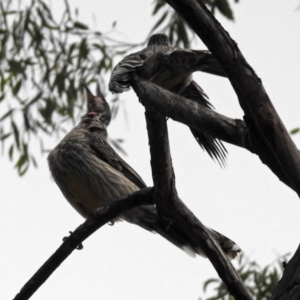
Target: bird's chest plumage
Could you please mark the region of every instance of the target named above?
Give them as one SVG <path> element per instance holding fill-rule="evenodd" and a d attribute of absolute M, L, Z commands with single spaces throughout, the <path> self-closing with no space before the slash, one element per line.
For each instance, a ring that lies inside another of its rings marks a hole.
<path fill-rule="evenodd" d="M 63 194 L 68 201 L 83 217 L 88 218 L 95 209 L 105 206 L 120 198 L 124 197 L 133 192 L 140 189 L 130 181 L 120 172 L 112 167 L 107 163 L 96 156 L 93 152 L 82 140 L 69 138 L 58 145 L 49 155 L 48 159 L 51 172 L 55 181 Z"/>

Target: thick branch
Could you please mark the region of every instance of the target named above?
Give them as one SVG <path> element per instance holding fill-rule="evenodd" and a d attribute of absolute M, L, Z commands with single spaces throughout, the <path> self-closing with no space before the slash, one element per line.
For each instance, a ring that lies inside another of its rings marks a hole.
<path fill-rule="evenodd" d="M 168 131 L 166 121 L 166 117 L 160 113 L 149 106 L 146 106 L 145 114 L 147 126 L 149 141 L 151 157 L 151 164 L 154 186 L 155 203 L 159 206 L 164 204 L 164 199 L 170 198 L 174 197 L 172 193 L 177 191 L 172 189 L 175 188 L 175 180 L 172 165 L 170 153 L 168 135 Z"/>
<path fill-rule="evenodd" d="M 50 276 L 59 266 L 76 248 L 80 246 L 82 242 L 103 225 L 112 220 L 122 213 L 137 206 L 153 203 L 153 188 L 146 188 L 132 194 L 125 198 L 114 202 L 102 209 L 96 212 L 94 217 L 87 220 L 74 231 L 69 237 L 65 238 L 63 243 L 55 252 L 28 281 L 23 287 L 19 293 L 15 296 L 14 300 L 25 300 L 30 298 L 37 290 Z"/>
<path fill-rule="evenodd" d="M 284 271 L 283 275 L 281 279 L 275 289 L 271 298 L 271 300 L 296 300 L 300 299 L 300 244 L 295 254 L 291 259 L 285 268 Z"/>
<path fill-rule="evenodd" d="M 175 178 L 173 170 L 169 146 L 167 126 L 165 116 L 146 105 L 146 117 L 150 148 L 152 172 L 155 192 L 154 192 L 157 208 L 161 216 L 165 217 L 180 225 L 203 250 L 206 255 L 213 264 L 219 275 L 226 285 L 229 291 L 236 299 L 245 300 L 252 300 L 251 296 L 240 277 L 219 246 L 206 228 L 192 213 L 177 196 L 175 184 Z M 144 103 L 144 98 L 140 100 Z"/>
<path fill-rule="evenodd" d="M 260 146 L 260 152 L 264 152 L 264 158 L 276 161 L 277 167 L 281 169 L 288 181 L 288 185 L 291 187 L 300 195 L 300 154 L 272 104 L 264 88 L 261 81 L 257 76 L 254 71 L 244 58 L 237 45 L 205 6 L 202 0 L 166 0 L 185 20 L 202 40 L 213 54 L 219 61 L 226 72 L 231 83 L 237 94 L 241 106 L 245 113 L 245 120 L 248 126 L 255 135 L 255 139 Z"/>
<path fill-rule="evenodd" d="M 202 249 L 214 267 L 220 277 L 227 287 L 230 294 L 237 300 L 254 300 L 241 278 L 228 259 L 220 247 L 220 245 L 216 242 L 207 229 L 187 207 L 180 201 L 175 201 L 173 209 L 169 209 L 169 216 L 174 223 L 180 224 L 181 228 L 187 232 Z"/>
<path fill-rule="evenodd" d="M 132 86 L 138 97 L 142 100 L 142 104 L 146 106 L 150 106 L 154 108 L 158 111 L 174 120 L 204 132 L 214 137 L 229 143 L 246 149 L 253 153 L 256 153 L 255 147 L 248 129 L 244 121 L 237 119 L 232 119 L 216 112 L 187 98 L 180 96 L 160 87 L 149 81 L 144 80 L 133 74 Z"/>
<path fill-rule="evenodd" d="M 279 179 L 290 187 L 293 188 L 285 174 L 279 166 L 273 156 L 266 156 L 264 151 L 262 151 L 260 145 L 252 138 L 256 135 L 251 134 L 251 132 L 244 121 L 235 119 L 231 119 L 188 99 L 175 94 L 160 87 L 150 82 L 141 79 L 137 76 L 133 74 L 132 86 L 144 105 L 151 106 L 168 117 L 204 132 L 214 137 L 237 146 L 242 147 L 258 155 L 263 163 L 266 164 Z"/>

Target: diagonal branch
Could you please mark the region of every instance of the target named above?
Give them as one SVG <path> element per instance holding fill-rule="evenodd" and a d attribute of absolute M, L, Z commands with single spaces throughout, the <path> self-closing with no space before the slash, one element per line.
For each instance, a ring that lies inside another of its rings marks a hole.
<path fill-rule="evenodd" d="M 237 45 L 205 6 L 203 0 L 166 0 L 185 20 L 206 45 L 211 52 L 219 61 L 226 72 L 237 95 L 241 106 L 245 114 L 245 121 L 256 141 L 260 146 L 260 157 L 276 162 L 277 166 L 287 179 L 288 185 L 300 195 L 300 154 L 272 104 L 262 84 L 261 80 L 244 58 Z"/>
<path fill-rule="evenodd" d="M 239 119 L 232 119 L 220 114 L 215 111 L 189 99 L 171 92 L 149 81 L 143 80 L 134 73 L 132 76 L 132 82 L 134 85 L 134 89 L 138 97 L 142 100 L 142 104 L 146 106 L 151 106 L 161 113 L 177 121 L 192 127 L 219 139 L 229 143 L 246 149 L 253 153 L 256 153 L 255 145 L 248 128 L 244 121 Z"/>
<path fill-rule="evenodd" d="M 63 243 L 55 252 L 40 268 L 29 280 L 22 288 L 19 293 L 15 296 L 14 300 L 25 300 L 29 299 L 60 265 L 76 248 L 80 246 L 82 242 L 97 230 L 104 225 L 115 218 L 122 213 L 137 206 L 153 203 L 153 188 L 145 188 L 132 194 L 127 197 L 114 202 L 95 213 L 95 217 L 87 220 L 74 231 L 69 237 L 65 238 Z"/>
<path fill-rule="evenodd" d="M 242 147 L 258 155 L 263 163 L 267 165 L 280 180 L 293 189 L 287 176 L 279 166 L 276 159 L 272 156 L 266 156 L 265 153 L 257 140 L 255 139 L 256 135 L 249 129 L 244 121 L 237 119 L 232 119 L 218 113 L 184 97 L 177 95 L 158 86 L 153 83 L 141 79 L 136 75 L 132 76 L 135 87 L 135 91 L 144 105 L 151 106 L 168 117 L 204 132 L 214 137 L 237 146 Z"/>
<path fill-rule="evenodd" d="M 300 290 L 300 244 L 294 255 L 288 263 L 286 267 L 284 268 L 284 272 L 282 278 L 277 285 L 272 295 L 271 300 L 299 300 Z"/>
<path fill-rule="evenodd" d="M 243 300 L 252 300 L 252 296 L 245 286 L 242 280 L 230 262 L 205 226 L 200 222 L 178 197 L 175 185 L 175 177 L 170 153 L 166 117 L 146 104 L 146 119 L 150 148 L 152 173 L 154 184 L 154 199 L 160 216 L 166 217 L 181 226 L 202 249 L 211 262 L 226 285 L 229 291 L 236 299 Z M 135 91 L 138 89 L 138 85 L 133 82 L 132 86 Z M 144 98 L 139 99 L 144 103 Z"/>

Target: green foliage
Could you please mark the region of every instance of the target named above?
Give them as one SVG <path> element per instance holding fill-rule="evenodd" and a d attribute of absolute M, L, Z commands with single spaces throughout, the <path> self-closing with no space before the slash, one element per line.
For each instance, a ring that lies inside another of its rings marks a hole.
<path fill-rule="evenodd" d="M 125 55 L 128 51 L 141 44 L 132 45 L 115 41 L 102 32 L 93 30 L 78 18 L 78 10 L 71 10 L 67 1 L 64 1 L 64 9 L 59 17 L 55 17 L 46 1 L 40 0 L 32 0 L 27 6 L 20 1 L 4 0 L 0 2 L 0 142 L 2 146 L 2 154 L 7 152 L 8 156 L 15 166 L 19 174 L 23 175 L 31 164 L 37 166 L 32 149 L 32 137 L 40 142 L 42 152 L 44 151 L 43 142 L 45 135 L 58 135 L 63 132 L 67 122 L 74 122 L 82 110 L 83 102 L 82 88 L 80 82 L 83 81 L 88 84 L 99 80 L 100 74 L 104 74 L 112 69 L 114 57 L 119 54 Z M 155 0 L 153 14 L 162 14 L 150 32 L 167 32 L 173 44 L 188 47 L 191 40 L 191 33 L 182 19 L 164 1 Z M 227 18 L 232 19 L 233 15 L 227 0 L 206 0 L 213 11 L 218 10 Z M 115 96 L 112 106 L 113 116 L 117 113 L 119 103 Z M 115 145 L 120 148 L 120 141 L 114 141 Z M 115 21 L 111 27 L 117 26 Z"/>
<path fill-rule="evenodd" d="M 294 135 L 295 134 L 296 134 L 300 132 L 300 128 L 298 127 L 299 128 L 295 128 L 290 131 L 290 134 Z"/>
<path fill-rule="evenodd" d="M 194 35 L 191 31 L 188 26 L 182 18 L 163 0 L 156 0 L 152 14 L 155 15 L 161 15 L 157 21 L 150 32 L 149 36 L 154 32 L 156 32 L 159 28 L 159 31 L 168 35 L 172 45 L 186 47 L 184 48 L 189 48 L 192 39 Z M 234 16 L 228 0 L 205 0 L 206 5 L 210 8 L 213 14 L 217 11 L 221 14 L 228 19 L 233 20 Z M 238 0 L 234 1 L 238 3 Z"/>
<path fill-rule="evenodd" d="M 271 295 L 281 276 L 283 272 L 283 264 L 286 260 L 289 255 L 289 253 L 278 258 L 277 260 L 263 268 L 256 262 L 249 259 L 242 255 L 239 257 L 237 270 L 245 284 L 248 288 L 251 293 L 256 300 L 265 300 L 270 299 Z M 215 295 L 205 299 L 208 300 L 234 300 L 233 296 L 230 296 L 226 287 L 222 281 L 218 278 L 212 278 L 204 282 L 203 286 L 203 290 L 205 293 L 210 286 L 215 285 L 214 289 Z"/>
<path fill-rule="evenodd" d="M 14 161 L 20 175 L 24 174 L 31 163 L 36 164 L 34 157 L 30 154 L 29 147 L 31 135 L 42 139 L 42 133 L 50 135 L 63 131 L 63 124 L 67 121 L 74 120 L 76 110 L 81 110 L 83 104 L 80 81 L 88 83 L 99 80 L 99 74 L 104 73 L 112 68 L 112 58 L 117 52 L 115 48 L 107 44 L 107 37 L 101 32 L 90 30 L 88 26 L 80 21 L 72 14 L 67 1 L 65 1 L 65 8 L 59 21 L 55 19 L 48 5 L 43 0 L 32 0 L 29 6 L 20 5 L 17 10 L 13 9 L 15 2 L 7 0 L 0 2 L 0 38 L 1 42 L 0 57 L 0 87 L 1 91 L 0 106 L 0 139 L 2 143 L 9 142 L 9 158 Z"/>

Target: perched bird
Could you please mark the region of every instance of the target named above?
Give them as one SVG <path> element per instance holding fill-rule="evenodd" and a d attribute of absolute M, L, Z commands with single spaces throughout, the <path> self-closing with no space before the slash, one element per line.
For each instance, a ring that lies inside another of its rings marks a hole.
<path fill-rule="evenodd" d="M 192 100 L 208 108 L 212 109 L 213 107 L 209 101 L 207 96 L 199 85 L 192 79 L 192 73 L 196 71 L 200 71 L 225 77 L 227 76 L 221 66 L 209 51 L 193 50 L 175 48 L 170 46 L 168 37 L 164 34 L 156 34 L 151 36 L 145 49 L 127 56 L 114 67 L 109 84 L 109 90 L 114 93 L 121 93 L 130 89 L 131 74 L 134 72 L 143 79 L 148 80 L 168 90 Z M 212 158 L 217 160 L 220 165 L 224 165 L 227 151 L 221 141 L 210 136 L 202 132 L 190 127 L 190 129 L 198 143 Z"/>
<path fill-rule="evenodd" d="M 87 92 L 88 104 L 88 111 L 82 118 L 79 124 L 65 136 L 62 140 L 50 153 L 48 157 L 49 168 L 56 183 L 67 200 L 84 218 L 89 218 L 97 208 L 103 207 L 138 190 L 147 187 L 141 178 L 114 150 L 107 142 L 107 131 L 106 129 L 110 122 L 110 109 L 108 104 L 98 88 L 96 97 L 91 93 L 89 89 L 85 86 Z M 157 217 L 156 208 L 152 205 L 145 205 L 130 210 L 122 214 L 114 221 L 125 220 L 152 232 L 157 232 L 172 243 L 190 253 L 194 253 L 203 255 L 203 252 L 180 226 L 174 223 L 163 224 Z M 241 249 L 232 241 L 216 231 L 212 230 L 210 231 L 219 243 L 224 251 L 230 258 L 234 258 Z"/>

